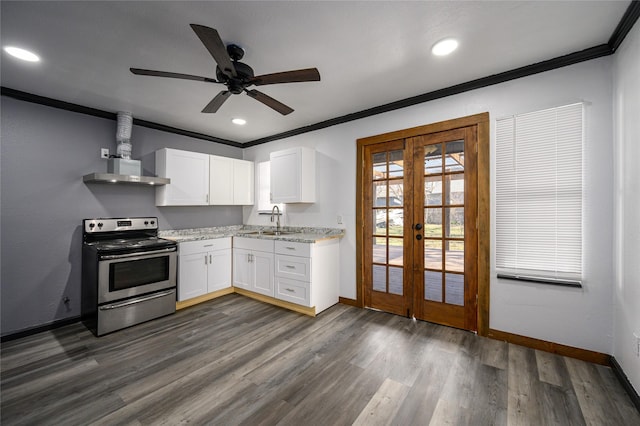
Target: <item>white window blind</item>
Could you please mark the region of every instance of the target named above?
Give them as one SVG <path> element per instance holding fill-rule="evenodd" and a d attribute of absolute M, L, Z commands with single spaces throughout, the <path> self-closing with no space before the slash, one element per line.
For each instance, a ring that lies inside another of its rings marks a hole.
<path fill-rule="evenodd" d="M 496 120 L 496 268 L 498 276 L 571 285 L 579 285 L 582 275 L 582 157 L 583 135 L 583 104 L 579 103 Z"/>

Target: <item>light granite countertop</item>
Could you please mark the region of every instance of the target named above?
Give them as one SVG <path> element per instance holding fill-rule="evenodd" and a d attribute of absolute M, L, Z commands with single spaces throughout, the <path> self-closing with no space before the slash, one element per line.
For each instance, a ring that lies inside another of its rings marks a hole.
<path fill-rule="evenodd" d="M 312 227 L 281 227 L 281 234 L 275 235 L 275 227 L 256 226 L 248 225 L 236 225 L 230 226 L 159 231 L 159 237 L 173 240 L 177 242 L 182 242 L 229 237 L 240 237 L 310 243 L 332 239 L 338 239 L 343 237 L 345 232 L 344 229 L 334 228 Z"/>

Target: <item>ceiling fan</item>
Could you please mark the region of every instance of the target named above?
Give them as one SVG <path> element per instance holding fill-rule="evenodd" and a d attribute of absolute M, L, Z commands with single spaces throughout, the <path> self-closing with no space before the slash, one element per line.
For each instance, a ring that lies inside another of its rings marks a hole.
<path fill-rule="evenodd" d="M 286 115 L 293 112 L 292 108 L 255 89 L 250 90 L 246 87 L 283 83 L 314 81 L 320 81 L 320 75 L 316 67 L 255 76 L 252 68 L 239 60 L 244 56 L 244 50 L 233 43 L 225 47 L 216 29 L 191 23 L 191 27 L 207 49 L 217 64 L 216 69 L 216 79 L 194 75 L 134 68 L 129 68 L 133 74 L 201 81 L 209 83 L 223 84 L 228 88 L 218 93 L 203 109 L 202 113 L 215 113 L 232 94 L 240 94 L 244 92 L 251 97 L 280 113 Z"/>

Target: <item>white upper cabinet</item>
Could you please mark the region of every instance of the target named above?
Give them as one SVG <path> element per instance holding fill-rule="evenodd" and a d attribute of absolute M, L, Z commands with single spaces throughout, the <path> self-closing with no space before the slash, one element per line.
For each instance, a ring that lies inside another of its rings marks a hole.
<path fill-rule="evenodd" d="M 254 205 L 254 162 L 249 161 L 233 159 L 233 163 L 234 167 L 233 172 L 233 204 L 240 205 Z"/>
<path fill-rule="evenodd" d="M 210 155 L 209 186 L 210 197 L 209 202 L 212 205 L 228 205 L 233 204 L 233 180 L 234 176 L 233 167 L 233 159 L 224 157 Z"/>
<path fill-rule="evenodd" d="M 315 149 L 304 147 L 298 147 L 270 153 L 271 171 L 271 203 L 310 203 L 315 202 L 316 195 L 315 186 Z"/>
<path fill-rule="evenodd" d="M 165 148 L 156 151 L 156 172 L 159 177 L 171 178 L 171 184 L 156 188 L 156 206 L 217 205 L 254 205 L 254 162 L 173 149 Z"/>
<path fill-rule="evenodd" d="M 156 174 L 160 177 L 171 178 L 170 184 L 156 188 L 156 206 L 162 206 L 209 205 L 209 155 L 200 153 L 165 148 L 156 151 Z"/>
<path fill-rule="evenodd" d="M 210 184 L 209 182 L 210 193 L 209 204 L 214 205 L 250 205 L 254 204 L 254 162 L 211 155 L 210 158 Z"/>

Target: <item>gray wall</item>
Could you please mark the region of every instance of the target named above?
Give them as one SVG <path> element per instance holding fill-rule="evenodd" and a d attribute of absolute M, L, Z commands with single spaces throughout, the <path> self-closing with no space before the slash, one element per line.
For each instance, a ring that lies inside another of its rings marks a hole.
<path fill-rule="evenodd" d="M 0 253 L 0 284 L 1 314 L 0 333 L 4 335 L 80 315 L 81 261 L 81 222 L 83 218 L 102 217 L 158 216 L 161 229 L 173 229 L 238 224 L 242 223 L 242 208 L 237 206 L 185 207 L 155 207 L 155 189 L 145 186 L 84 184 L 81 176 L 93 172 L 106 172 L 107 161 L 99 158 L 100 147 L 104 147 L 115 153 L 116 122 L 21 101 L 2 96 L 1 100 L 0 225 L 1 244 Z M 169 147 L 242 159 L 242 149 L 135 126 L 132 132 L 133 158 L 142 160 L 144 175 L 153 175 L 155 171 L 154 150 Z M 62 302 L 65 296 L 71 300 L 67 305 Z"/>

